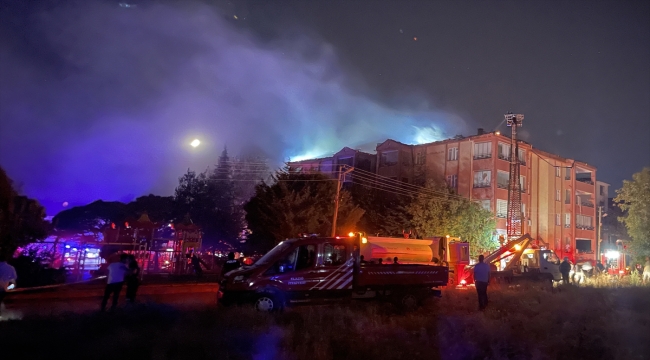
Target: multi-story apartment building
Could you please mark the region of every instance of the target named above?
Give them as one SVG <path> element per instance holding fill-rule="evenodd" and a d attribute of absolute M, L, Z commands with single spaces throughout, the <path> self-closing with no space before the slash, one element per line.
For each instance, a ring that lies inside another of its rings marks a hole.
<path fill-rule="evenodd" d="M 385 177 L 421 186 L 430 180 L 443 180 L 460 195 L 478 203 L 484 208 L 494 213 L 497 223 L 497 237 L 506 234 L 511 139 L 496 132 L 485 133 L 481 128 L 477 135 L 466 137 L 458 136 L 454 138 L 425 144 L 410 145 L 389 139 L 377 145 L 375 155 L 364 153 L 347 148 L 330 158 L 310 160 L 289 164 L 293 169 L 304 168 L 309 164 L 313 170 L 316 163 L 334 163 L 340 154 L 360 154 L 363 159 L 376 158 L 374 172 Z M 596 168 L 588 164 L 548 153 L 534 148 L 526 142 L 519 141 L 520 182 L 522 193 L 523 233 L 528 233 L 546 247 L 555 250 L 558 255 L 577 261 L 595 260 L 596 245 Z M 332 167 L 320 167 L 322 172 Z"/>
<path fill-rule="evenodd" d="M 322 158 L 310 159 L 293 162 L 289 162 L 290 169 L 294 171 L 315 172 L 319 172 L 331 176 L 336 177 L 340 166 L 345 165 L 370 172 L 376 172 L 376 155 L 349 148 L 345 146 L 343 149 L 331 156 Z"/>

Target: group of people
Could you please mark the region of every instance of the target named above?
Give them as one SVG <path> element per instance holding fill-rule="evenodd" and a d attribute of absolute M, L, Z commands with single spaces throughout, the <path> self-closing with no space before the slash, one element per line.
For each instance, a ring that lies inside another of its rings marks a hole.
<path fill-rule="evenodd" d="M 139 283 L 140 269 L 138 263 L 133 255 L 121 254 L 119 262 L 114 262 L 108 266 L 108 274 L 107 281 L 101 305 L 101 310 L 105 311 L 109 298 L 113 296 L 111 311 L 117 306 L 120 293 L 123 286 L 126 282 L 126 297 L 127 303 L 134 303 Z"/>

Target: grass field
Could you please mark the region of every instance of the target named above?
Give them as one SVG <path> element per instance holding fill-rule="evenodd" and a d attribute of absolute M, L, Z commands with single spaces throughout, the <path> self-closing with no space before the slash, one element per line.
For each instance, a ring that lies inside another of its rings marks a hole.
<path fill-rule="evenodd" d="M 247 308 L 199 308 L 192 310 L 180 310 L 162 305 L 145 304 L 111 314 L 88 313 L 43 317 L 27 317 L 21 320 L 0 322 L 0 336 L 4 350 L 14 352 L 12 359 L 50 359 L 54 358 L 115 359 L 353 359 L 357 360 L 376 359 L 650 359 L 650 287 L 599 288 L 570 286 L 551 289 L 532 284 L 516 286 L 490 287 L 490 307 L 484 312 L 476 312 L 477 304 L 474 289 L 444 291 L 443 298 L 432 300 L 416 311 L 403 313 L 386 304 L 356 303 L 341 306 L 293 308 L 274 315 L 257 313 Z"/>

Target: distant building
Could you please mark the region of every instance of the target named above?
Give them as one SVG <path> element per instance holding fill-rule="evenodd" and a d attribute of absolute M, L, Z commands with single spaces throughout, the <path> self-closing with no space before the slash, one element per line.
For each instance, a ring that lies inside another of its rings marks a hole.
<path fill-rule="evenodd" d="M 609 209 L 609 190 L 610 184 L 600 181 L 596 181 L 596 202 L 597 206 L 603 206 L 603 212 L 606 213 Z"/>
<path fill-rule="evenodd" d="M 344 158 L 347 165 L 355 166 L 357 159 L 363 159 L 367 171 L 367 164 L 377 164 L 373 171 L 379 175 L 410 184 L 423 185 L 430 180 L 443 180 L 460 195 L 478 203 L 484 208 L 494 213 L 497 221 L 497 236 L 506 235 L 510 150 L 510 138 L 495 132 L 486 133 L 480 130 L 477 135 L 466 137 L 458 136 L 454 138 L 425 144 L 411 145 L 389 139 L 377 145 L 375 155 L 346 148 L 329 158 L 302 161 L 288 164 L 295 170 L 316 169 L 325 173 L 336 171 L 334 164 L 341 164 Z M 522 233 L 528 233 L 542 244 L 556 251 L 560 257 L 566 256 L 575 261 L 595 260 L 596 242 L 596 167 L 536 149 L 526 142 L 519 141 L 520 179 L 522 191 L 522 211 L 524 220 Z"/>

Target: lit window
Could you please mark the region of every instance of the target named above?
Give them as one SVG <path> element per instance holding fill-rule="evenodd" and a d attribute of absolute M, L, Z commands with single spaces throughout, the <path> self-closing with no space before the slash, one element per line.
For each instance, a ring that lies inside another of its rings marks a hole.
<path fill-rule="evenodd" d="M 496 213 L 497 217 L 502 218 L 506 218 L 507 216 L 507 210 L 508 204 L 507 200 L 497 199 L 497 209 Z"/>
<path fill-rule="evenodd" d="M 480 159 L 491 158 L 492 150 L 492 144 L 489 142 L 483 142 L 481 143 L 475 143 L 474 146 L 474 159 Z"/>
<path fill-rule="evenodd" d="M 474 188 L 483 188 L 490 187 L 491 185 L 491 171 L 489 170 L 485 170 L 483 171 L 476 171 L 474 174 Z"/>

